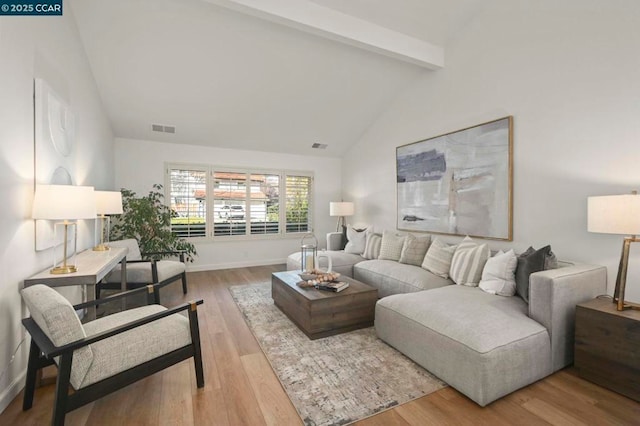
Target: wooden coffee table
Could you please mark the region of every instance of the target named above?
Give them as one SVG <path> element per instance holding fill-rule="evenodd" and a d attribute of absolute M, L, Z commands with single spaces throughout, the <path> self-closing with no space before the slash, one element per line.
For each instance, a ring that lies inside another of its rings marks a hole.
<path fill-rule="evenodd" d="M 352 278 L 341 276 L 339 280 L 349 282 L 349 288 L 337 293 L 309 288 L 301 288 L 295 284 L 300 281 L 299 271 L 286 271 L 272 274 L 272 297 L 276 306 L 290 319 L 312 340 L 362 328 L 372 326 L 374 322 L 375 305 L 378 299 L 377 294 L 377 289 Z"/>

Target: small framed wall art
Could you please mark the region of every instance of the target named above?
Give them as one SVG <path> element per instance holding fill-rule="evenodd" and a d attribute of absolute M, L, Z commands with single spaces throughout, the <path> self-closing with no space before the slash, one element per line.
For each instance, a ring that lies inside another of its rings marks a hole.
<path fill-rule="evenodd" d="M 513 116 L 508 116 L 500 119 L 398 147 L 396 151 L 397 191 L 397 228 L 403 230 L 458 235 L 468 235 L 487 239 L 512 240 L 513 158 Z"/>

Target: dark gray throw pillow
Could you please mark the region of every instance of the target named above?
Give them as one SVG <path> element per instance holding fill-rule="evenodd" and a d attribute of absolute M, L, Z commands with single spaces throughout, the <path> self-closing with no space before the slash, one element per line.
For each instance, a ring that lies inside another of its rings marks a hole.
<path fill-rule="evenodd" d="M 537 250 L 530 247 L 518 257 L 518 262 L 515 275 L 516 281 L 516 293 L 524 300 L 528 303 L 529 301 L 529 278 L 532 273 L 544 270 L 545 264 L 545 260 L 551 251 L 551 246 L 549 245 Z"/>

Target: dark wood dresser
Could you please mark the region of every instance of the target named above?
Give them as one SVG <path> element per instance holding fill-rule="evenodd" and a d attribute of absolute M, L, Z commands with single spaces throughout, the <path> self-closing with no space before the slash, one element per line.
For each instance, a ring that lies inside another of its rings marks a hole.
<path fill-rule="evenodd" d="M 575 327 L 575 354 L 574 363 L 581 377 L 602 386 L 640 402 L 640 311 L 634 310 L 617 311 L 616 306 L 610 298 L 601 298 L 577 305 Z"/>

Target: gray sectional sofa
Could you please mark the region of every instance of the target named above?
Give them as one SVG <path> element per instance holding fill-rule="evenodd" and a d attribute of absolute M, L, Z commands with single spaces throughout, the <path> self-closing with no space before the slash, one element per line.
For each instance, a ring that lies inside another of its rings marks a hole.
<path fill-rule="evenodd" d="M 376 306 L 375 331 L 381 339 L 483 407 L 501 397 L 538 380 L 572 363 L 573 359 L 574 306 L 606 292 L 606 267 L 559 262 L 559 268 L 533 273 L 530 277 L 529 304 L 517 296 L 505 297 L 489 294 L 476 287 L 456 285 L 448 279 L 439 277 L 419 267 L 388 260 L 366 260 L 361 256 L 334 250 L 341 234 L 332 233 L 327 236 L 328 255 L 332 258 L 334 270 L 376 287 L 381 297 Z M 299 253 L 294 253 L 287 259 L 287 270 L 300 269 Z"/>

